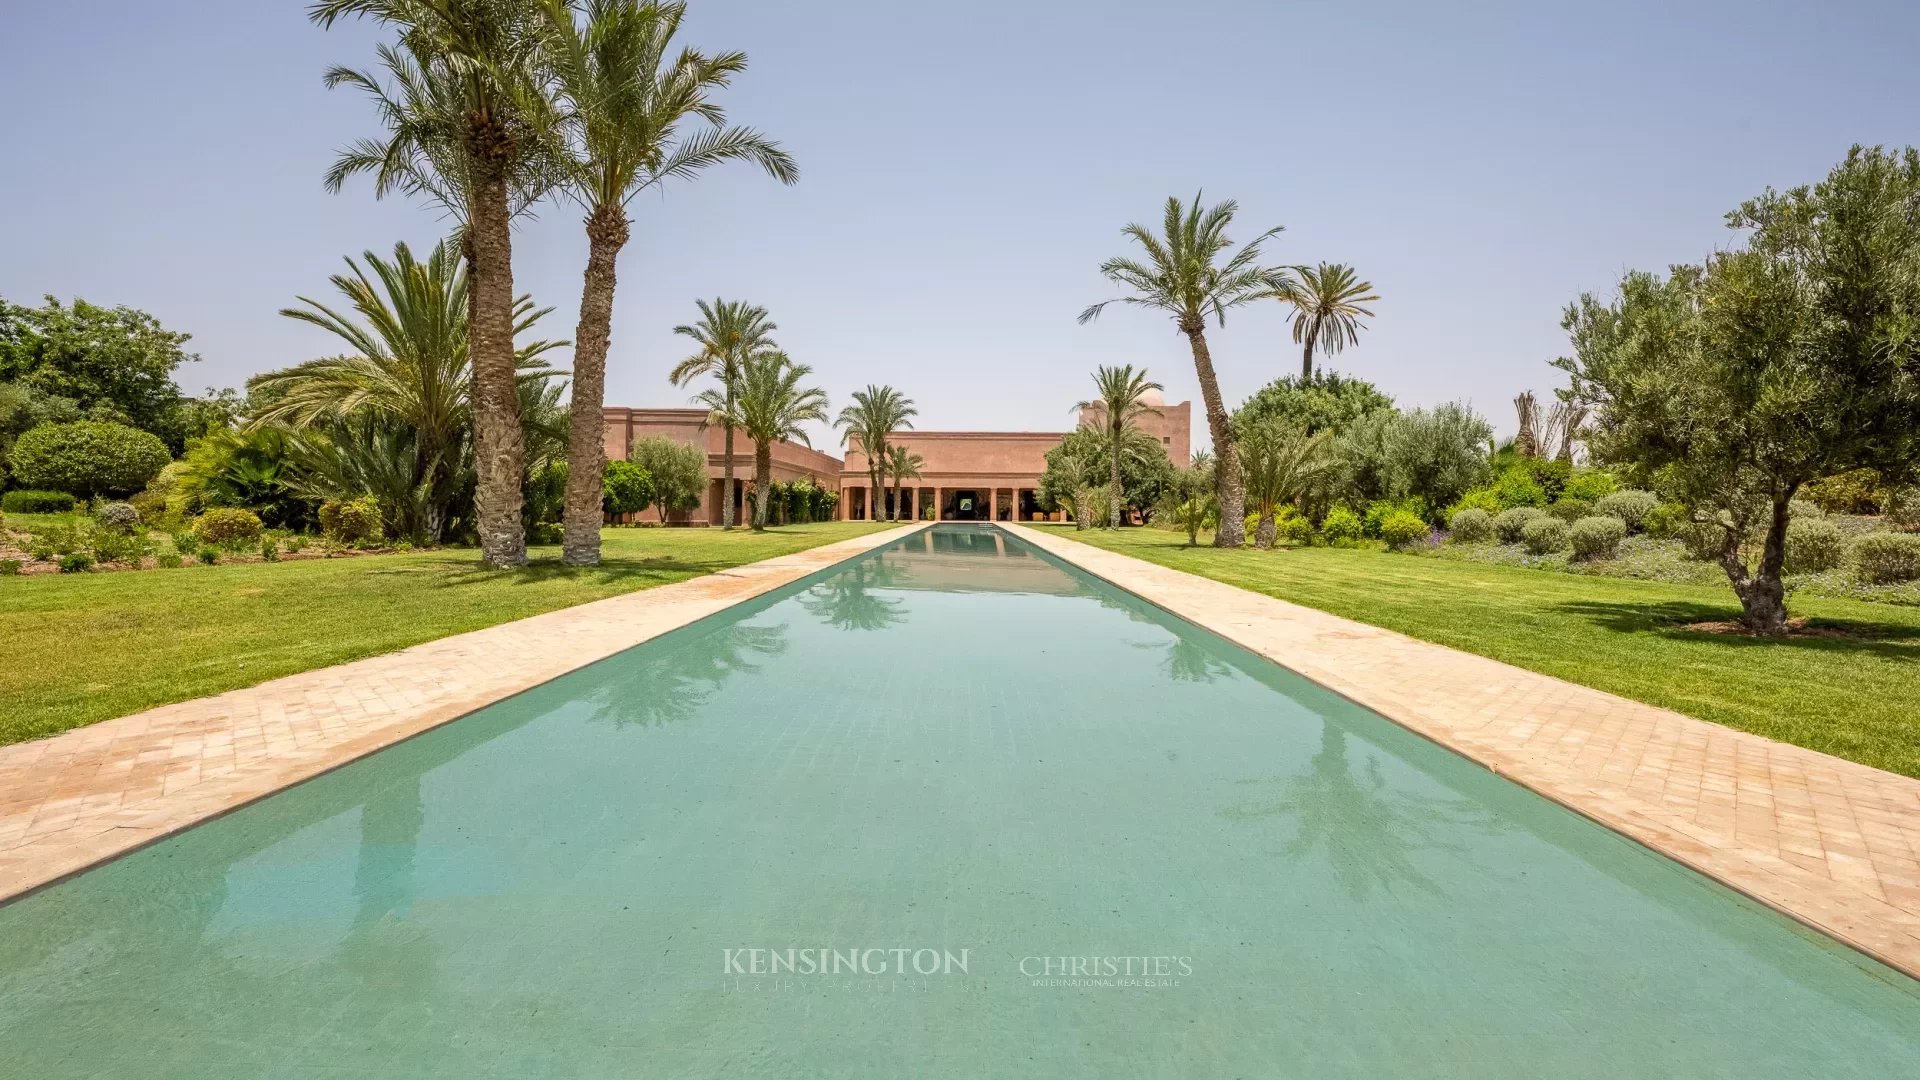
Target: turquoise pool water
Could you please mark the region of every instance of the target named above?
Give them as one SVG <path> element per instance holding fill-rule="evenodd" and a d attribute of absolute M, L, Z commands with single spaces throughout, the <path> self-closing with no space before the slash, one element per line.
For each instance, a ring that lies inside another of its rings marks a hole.
<path fill-rule="evenodd" d="M 1920 996 L 1914 983 L 1470 764 L 1366 711 L 985 527 L 941 527 L 566 677 L 0 909 L 0 1075 L 11 1077 L 1314 1077 L 1920 1077 Z"/>

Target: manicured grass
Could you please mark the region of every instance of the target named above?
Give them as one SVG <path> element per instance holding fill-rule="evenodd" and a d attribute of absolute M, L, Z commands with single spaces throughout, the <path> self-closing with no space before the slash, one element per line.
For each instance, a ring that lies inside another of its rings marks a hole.
<path fill-rule="evenodd" d="M 714 529 L 608 529 L 602 567 L 581 571 L 560 566 L 557 548 L 535 549 L 536 564 L 518 572 L 485 572 L 470 549 L 320 560 L 0 579 L 0 744 L 18 742 L 160 705 L 221 692 L 621 593 L 645 589 L 887 528 L 884 523 L 836 522 L 771 529 L 762 534 Z"/>
<path fill-rule="evenodd" d="M 1920 608 L 1825 598 L 1789 598 L 1790 611 L 1849 636 L 1772 641 L 1683 630 L 1686 624 L 1736 618 L 1739 608 L 1728 588 L 1612 579 L 1451 561 L 1370 550 L 1311 548 L 1266 551 L 1186 548 L 1184 535 L 1155 529 L 1075 532 L 1068 525 L 1058 535 L 1705 719 L 1895 772 L 1920 778 Z"/>

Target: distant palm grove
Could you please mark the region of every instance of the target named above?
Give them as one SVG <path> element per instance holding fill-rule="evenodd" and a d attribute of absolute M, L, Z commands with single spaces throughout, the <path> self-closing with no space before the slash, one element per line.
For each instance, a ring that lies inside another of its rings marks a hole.
<path fill-rule="evenodd" d="M 558 546 L 565 565 L 597 565 L 605 523 L 651 507 L 663 523 L 706 499 L 706 452 L 662 438 L 640 440 L 621 462 L 606 460 L 603 410 L 620 256 L 636 239 L 661 258 L 635 201 L 726 165 L 744 165 L 780 185 L 800 180 L 797 160 L 772 136 L 731 121 L 721 100 L 748 57 L 683 44 L 684 3 L 628 0 L 318 0 L 308 11 L 319 28 L 363 21 L 384 35 L 371 57 L 324 72 L 325 83 L 365 99 L 370 131 L 341 149 L 319 183 L 427 204 L 451 224 L 445 237 L 347 256 L 338 274 L 279 313 L 316 329 L 324 355 L 268 369 L 237 391 L 186 397 L 175 381 L 189 339 L 140 311 L 49 299 L 37 308 L 0 302 L 0 507 L 0 575 L 283 557 L 314 538 L 333 547 L 473 545 L 487 568 L 524 566 L 530 544 Z M 1084 528 L 1154 523 L 1223 549 L 1355 544 L 1536 567 L 1685 577 L 1706 570 L 1730 585 L 1749 633 L 1786 634 L 1790 588 L 1904 594 L 1920 576 L 1920 159 L 1912 149 L 1856 148 L 1818 184 L 1756 195 L 1728 216 L 1738 244 L 1664 273 L 1629 273 L 1610 294 L 1582 294 L 1563 314 L 1571 348 L 1552 364 L 1567 387 L 1549 402 L 1517 396 L 1510 441 L 1463 400 L 1402 410 L 1374 383 L 1334 371 L 1389 297 L 1344 261 L 1287 262 L 1277 225 L 1241 234 L 1234 200 L 1167 197 L 1156 218 L 1121 229 L 1122 251 L 1093 266 L 1112 291 L 1078 313 L 1084 323 L 1120 304 L 1164 318 L 1192 362 L 1211 445 L 1180 469 L 1138 423 L 1157 409 L 1163 384 L 1132 363 L 1100 364 L 1073 431 L 1048 453 L 1037 502 Z M 832 402 L 807 357 L 788 355 L 770 310 L 745 298 L 686 299 L 685 352 L 662 373 L 722 431 L 720 526 L 760 528 L 835 516 L 838 491 L 773 481 L 772 449 L 828 425 L 866 462 L 869 518 L 919 516 L 901 495 L 927 464 L 905 442 L 921 406 L 900 388 L 875 382 Z M 514 230 L 574 226 L 588 241 L 572 328 L 514 284 Z M 1291 341 L 1228 342 L 1228 314 L 1267 303 L 1285 310 Z M 1257 356 L 1271 381 L 1234 408 L 1223 393 L 1215 349 Z"/>

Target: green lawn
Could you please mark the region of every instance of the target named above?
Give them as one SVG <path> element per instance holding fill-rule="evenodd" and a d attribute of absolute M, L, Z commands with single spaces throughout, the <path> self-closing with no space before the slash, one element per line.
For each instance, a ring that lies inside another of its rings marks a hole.
<path fill-rule="evenodd" d="M 1059 535 L 1694 716 L 1903 774 L 1920 777 L 1920 608 L 1825 598 L 1789 598 L 1790 611 L 1850 636 L 1772 641 L 1683 630 L 1685 624 L 1736 617 L 1739 609 L 1729 588 L 1621 580 L 1450 561 L 1371 550 L 1312 548 L 1266 551 L 1186 548 L 1184 534 L 1144 528 L 1078 533 L 1066 526 Z"/>
<path fill-rule="evenodd" d="M 536 549 L 533 567 L 513 573 L 483 571 L 471 549 L 319 560 L 106 573 L 0 578 L 0 745 L 38 737 L 175 701 L 204 696 L 605 597 L 669 583 L 887 528 L 862 521 L 772 528 L 763 534 L 715 529 L 610 529 L 605 532 L 604 564 L 590 571 L 564 568 L 555 549 Z"/>

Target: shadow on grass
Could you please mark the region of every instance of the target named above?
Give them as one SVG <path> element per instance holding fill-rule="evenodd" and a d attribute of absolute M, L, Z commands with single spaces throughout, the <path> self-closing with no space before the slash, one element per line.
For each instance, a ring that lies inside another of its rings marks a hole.
<path fill-rule="evenodd" d="M 1618 633 L 1655 634 L 1673 640 L 1715 644 L 1730 648 L 1796 649 L 1836 654 L 1870 654 L 1892 659 L 1920 659 L 1920 626 L 1824 618 L 1809 618 L 1808 629 L 1838 632 L 1839 636 L 1810 635 L 1768 638 L 1687 629 L 1690 624 L 1736 620 L 1740 614 L 1736 606 L 1673 601 L 1641 604 L 1579 601 L 1554 605 L 1552 610 L 1585 618 L 1599 626 Z"/>
<path fill-rule="evenodd" d="M 736 561 L 720 559 L 701 561 L 662 556 L 649 558 L 606 558 L 596 567 L 569 567 L 557 559 L 536 559 L 518 570 L 502 571 L 485 568 L 477 564 L 462 566 L 445 573 L 437 583 L 440 588 L 503 582 L 521 586 L 542 584 L 556 581 L 590 585 L 635 584 L 671 581 L 714 573 L 741 565 Z"/>

